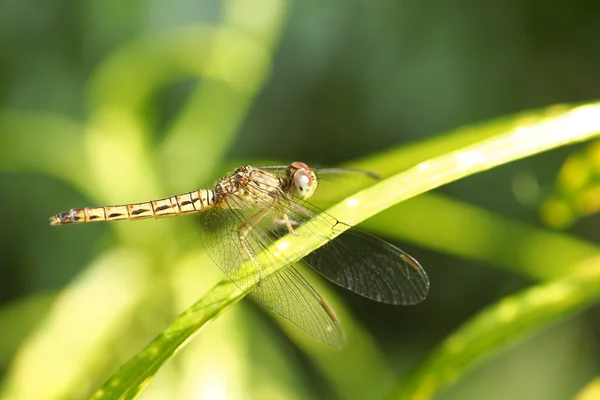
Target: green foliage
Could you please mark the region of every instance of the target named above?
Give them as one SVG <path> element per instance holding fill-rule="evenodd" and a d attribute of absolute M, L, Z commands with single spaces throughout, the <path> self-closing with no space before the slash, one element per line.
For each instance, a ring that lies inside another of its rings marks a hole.
<path fill-rule="evenodd" d="M 394 397 L 402 399 L 429 398 L 442 386 L 458 379 L 472 364 L 485 358 L 514 341 L 540 329 L 550 323 L 555 322 L 597 302 L 600 297 L 600 256 L 578 266 L 579 272 L 575 272 L 568 277 L 545 284 L 538 285 L 519 294 L 507 297 L 480 313 L 445 340 L 420 367 L 398 385 L 397 393 Z"/>
<path fill-rule="evenodd" d="M 48 294 L 27 296 L 0 309 L 0 358 L 6 368 L 1 395 L 5 399 L 64 398 L 131 399 L 143 393 L 163 399 L 176 393 L 185 399 L 200 394 L 216 399 L 225 385 L 231 398 L 311 398 L 317 393 L 347 399 L 382 398 L 430 398 L 500 351 L 597 303 L 600 298 L 600 247 L 574 235 L 552 231 L 431 190 L 512 162 L 600 136 L 600 103 L 554 106 L 468 126 L 406 146 L 400 146 L 357 160 L 349 166 L 376 171 L 385 178 L 361 191 L 350 191 L 327 211 L 340 220 L 381 235 L 463 260 L 471 260 L 526 279 L 543 281 L 514 294 L 506 295 L 469 317 L 446 338 L 436 338 L 433 351 L 418 340 L 401 338 L 404 373 L 398 374 L 397 360 L 380 343 L 354 309 L 318 279 L 314 283 L 341 319 L 348 344 L 340 352 L 326 347 L 272 314 L 274 325 L 242 300 L 244 293 L 222 277 L 203 251 L 191 218 L 109 224 L 101 228 L 83 226 L 51 229 L 37 219 L 29 229 L 43 232 L 43 240 L 67 253 L 91 253 L 74 280 Z M 63 183 L 91 206 L 148 200 L 207 185 L 235 164 L 228 155 L 248 114 L 273 73 L 272 63 L 291 6 L 283 0 L 242 1 L 228 1 L 220 10 L 218 23 L 204 22 L 145 35 L 104 56 L 89 79 L 86 94 L 86 117 L 81 121 L 60 113 L 2 109 L 0 113 L 0 173 L 31 173 L 52 178 L 52 187 Z M 190 82 L 185 100 L 166 121 L 159 121 L 157 101 L 165 87 L 181 81 Z M 290 242 L 287 259 L 297 259 L 324 244 L 324 239 L 284 238 Z M 41 187 L 39 199 L 48 200 L 48 208 L 36 203 L 41 213 L 58 206 Z M 308 384 L 306 365 L 322 379 L 319 385 Z M 94 229 L 94 245 L 82 251 L 89 229 Z M 432 280 L 432 293 L 443 293 L 443 282 Z M 61 261 L 47 260 L 48 268 L 62 268 Z M 287 143 L 301 140 L 281 132 Z M 298 349 L 307 362 L 297 363 Z M 273 274 L 284 264 L 262 273 Z M 597 390 L 597 380 L 586 391 Z M 330 187 L 332 197 L 341 194 Z"/>
<path fill-rule="evenodd" d="M 556 192 L 546 200 L 541 210 L 541 215 L 547 225 L 556 228 L 564 228 L 571 225 L 579 219 L 586 216 L 596 214 L 600 211 L 600 141 L 595 141 L 589 145 L 585 151 L 572 154 L 562 167 L 557 179 Z"/>

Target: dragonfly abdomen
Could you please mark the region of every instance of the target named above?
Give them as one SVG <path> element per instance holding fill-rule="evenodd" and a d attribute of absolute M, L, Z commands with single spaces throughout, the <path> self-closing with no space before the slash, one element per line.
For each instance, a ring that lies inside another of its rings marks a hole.
<path fill-rule="evenodd" d="M 64 225 L 102 221 L 129 220 L 169 217 L 194 213 L 201 212 L 211 207 L 215 204 L 215 194 L 213 190 L 200 189 L 195 191 L 146 202 L 114 206 L 93 207 L 74 209 L 58 214 L 50 218 L 50 225 Z"/>

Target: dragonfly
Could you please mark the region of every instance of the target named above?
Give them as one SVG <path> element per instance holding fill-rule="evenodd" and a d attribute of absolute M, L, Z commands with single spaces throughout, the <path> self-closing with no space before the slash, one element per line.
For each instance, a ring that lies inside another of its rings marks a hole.
<path fill-rule="evenodd" d="M 308 201 L 318 188 L 317 172 L 302 162 L 293 162 L 289 166 L 241 167 L 217 181 L 214 189 L 201 189 L 152 201 L 113 206 L 75 208 L 50 217 L 50 225 L 67 225 L 103 221 L 130 220 L 200 214 L 201 240 L 209 256 L 236 286 L 267 308 L 288 320 L 315 338 L 335 348 L 343 347 L 344 338 L 339 321 L 332 309 L 307 280 L 301 275 L 293 262 L 263 279 L 260 273 L 276 263 L 278 258 L 268 246 L 286 235 L 315 235 L 332 240 L 302 258 L 302 262 L 335 284 L 375 301 L 395 305 L 413 305 L 425 300 L 429 289 L 429 280 L 423 268 L 415 259 L 397 247 L 360 229 L 346 225 Z M 251 275 L 242 265 L 250 266 L 260 278 L 256 285 L 249 281 Z"/>

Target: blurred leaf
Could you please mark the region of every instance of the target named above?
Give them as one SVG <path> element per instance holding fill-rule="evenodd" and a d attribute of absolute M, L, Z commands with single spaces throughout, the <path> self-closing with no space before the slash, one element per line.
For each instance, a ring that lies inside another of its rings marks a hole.
<path fill-rule="evenodd" d="M 308 387 L 303 380 L 302 367 L 288 361 L 295 356 L 292 348 L 282 341 L 281 335 L 268 324 L 264 323 L 263 311 L 256 307 L 251 307 L 250 302 L 244 302 L 225 314 L 199 337 L 188 344 L 185 351 L 164 367 L 174 366 L 175 373 L 165 375 L 162 369 L 153 382 L 144 393 L 142 397 L 159 398 L 156 394 L 155 386 L 163 384 L 167 392 L 161 397 L 170 397 L 175 382 L 177 391 L 182 399 L 193 398 L 215 398 L 221 396 L 237 398 L 280 398 L 293 399 L 308 398 L 314 395 L 315 387 Z M 176 309 L 184 310 L 197 299 L 199 291 L 207 291 L 214 275 L 221 277 L 221 272 L 216 268 L 198 268 L 199 265 L 212 264 L 203 251 L 198 257 L 188 257 L 174 270 L 175 305 Z"/>
<path fill-rule="evenodd" d="M 156 173 L 142 179 L 131 177 L 132 183 L 143 181 L 147 187 L 149 177 L 164 178 L 169 190 L 195 185 L 206 180 L 217 161 L 221 159 L 252 99 L 268 72 L 270 48 L 225 26 L 212 26 L 204 25 L 169 31 L 129 44 L 110 57 L 99 69 L 90 86 L 93 133 L 90 157 L 105 176 L 113 176 L 113 172 L 98 167 L 114 164 L 114 160 L 128 161 L 125 165 L 115 165 L 114 169 L 128 170 L 131 176 L 133 166 L 141 166 L 140 175 L 156 169 Z M 190 77 L 198 80 L 197 87 L 187 100 L 184 110 L 174 118 L 155 159 L 148 159 L 151 128 L 145 120 L 145 108 L 162 86 Z M 111 193 L 124 193 L 125 182 L 112 182 L 105 178 L 106 184 L 120 184 L 121 188 L 111 189 Z M 255 60 L 255 67 L 251 69 L 245 59 Z M 161 168 L 155 168 L 156 161 L 160 161 Z M 140 161 L 131 162 L 133 155 Z M 139 196 L 138 185 L 133 185 Z M 243 65 L 243 71 L 234 70 Z"/>
<path fill-rule="evenodd" d="M 441 387 L 458 379 L 465 371 L 476 363 L 505 347 L 509 344 L 545 327 L 554 322 L 596 303 L 600 297 L 600 258 L 593 258 L 576 267 L 577 272 L 570 276 L 552 282 L 539 285 L 515 295 L 509 296 L 481 312 L 457 330 L 449 337 L 411 374 L 399 383 L 392 397 L 402 399 L 429 399 Z"/>
<path fill-rule="evenodd" d="M 47 174 L 64 181 L 83 191 L 87 190 L 86 179 L 86 172 L 81 134 L 84 128 L 73 121 L 59 115 L 16 111 L 5 111 L 0 114 L 0 171 L 27 171 Z"/>
<path fill-rule="evenodd" d="M 0 330 L 0 366 L 6 366 L 24 340 L 37 326 L 39 322 L 48 311 L 56 295 L 48 293 L 41 293 L 32 296 L 23 298 L 4 306 L 0 311 L 0 326 L 10 328 Z"/>
<path fill-rule="evenodd" d="M 147 385 L 161 366 L 183 348 L 187 342 L 194 338 L 207 323 L 213 320 L 242 298 L 242 293 L 230 280 L 223 280 L 206 295 L 172 322 L 168 328 L 133 358 L 124 364 L 102 388 L 97 391 L 93 399 L 124 399 L 135 398 Z"/>
<path fill-rule="evenodd" d="M 595 305 L 592 309 L 562 318 L 538 331 L 519 339 L 463 372 L 458 380 L 453 381 L 451 385 L 441 388 L 434 396 L 435 400 L 456 399 L 476 399 L 484 397 L 488 400 L 523 399 L 532 400 L 562 400 L 569 399 L 597 373 L 597 360 L 594 341 L 589 329 L 589 315 L 594 313 Z"/>
<path fill-rule="evenodd" d="M 214 33 L 204 74 L 212 80 L 200 85 L 167 134 L 166 139 L 161 148 L 160 156 L 165 168 L 166 181 L 170 183 L 170 188 L 182 187 L 186 184 L 190 185 L 205 181 L 208 175 L 222 158 L 253 100 L 264 84 L 271 71 L 271 59 L 279 38 L 279 33 L 286 18 L 287 1 L 281 0 L 267 0 L 253 1 L 251 5 L 243 0 L 233 0 L 225 3 L 224 18 L 225 24 Z M 198 149 L 210 149 L 199 160 Z M 184 178 L 180 171 L 194 171 Z"/>
<path fill-rule="evenodd" d="M 530 126 L 536 126 L 541 130 L 547 129 L 549 135 L 551 130 L 570 129 L 592 129 L 597 123 L 595 112 L 592 108 L 588 114 L 576 116 L 570 120 L 569 111 L 579 107 L 565 104 L 563 105 L 554 105 L 541 109 L 523 111 L 511 116 L 496 118 L 492 120 L 460 127 L 446 133 L 437 135 L 419 142 L 396 148 L 351 162 L 348 166 L 375 171 L 382 176 L 386 177 L 428 159 L 439 156 L 493 137 L 511 131 L 517 134 L 520 130 Z"/>
<path fill-rule="evenodd" d="M 16 357 L 3 386 L 2 397 L 9 399 L 47 399 L 83 396 L 100 376 L 90 375 L 89 371 L 105 362 L 110 355 L 103 351 L 128 324 L 132 312 L 139 308 L 143 293 L 147 293 L 150 282 L 145 264 L 147 260 L 139 254 L 125 249 L 109 252 L 103 256 L 58 297 L 46 319 L 40 323 L 39 328 L 25 342 Z M 33 380 L 36 384 L 30 385 Z"/>
<path fill-rule="evenodd" d="M 204 182 L 231 144 L 240 124 L 259 89 L 270 72 L 270 56 L 273 50 L 273 43 L 258 43 L 249 36 L 243 36 L 231 29 L 221 28 L 214 34 L 207 64 L 209 80 L 201 81 L 186 105 L 170 128 L 160 148 L 160 160 L 165 167 L 163 172 L 170 188 L 196 185 L 200 182 Z M 183 177 L 181 170 L 188 171 Z M 199 150 L 204 150 L 200 158 Z"/>
<path fill-rule="evenodd" d="M 101 133 L 102 141 L 98 140 L 93 148 L 99 165 L 106 165 L 105 156 L 113 157 L 119 150 L 131 152 L 136 149 L 118 142 L 128 129 L 120 129 L 111 124 L 116 120 L 135 125 L 140 118 L 151 97 L 163 85 L 186 77 L 203 78 L 186 103 L 184 108 L 174 120 L 160 147 L 158 157 L 162 167 L 157 171 L 170 190 L 191 186 L 206 181 L 230 144 L 253 99 L 270 73 L 271 63 L 270 59 L 278 38 L 278 32 L 285 18 L 285 0 L 262 0 L 253 2 L 253 12 L 241 13 L 246 7 L 242 1 L 230 1 L 225 4 L 224 20 L 217 26 L 204 25 L 168 31 L 125 46 L 106 61 L 94 78 L 90 87 L 91 105 L 95 115 L 92 119 Z M 98 151 L 98 146 L 106 142 L 106 132 L 121 132 L 115 139 L 116 145 L 109 151 Z M 146 139 L 139 138 L 137 145 L 142 148 L 149 145 Z M 146 137 L 151 130 L 138 128 Z"/>
<path fill-rule="evenodd" d="M 570 235 L 540 229 L 523 222 L 515 221 L 474 205 L 465 203 L 437 193 L 426 193 L 390 208 L 364 222 L 362 226 L 382 236 L 408 241 L 433 250 L 467 259 L 475 260 L 528 277 L 545 280 L 566 276 L 571 273 L 574 265 L 593 256 L 600 255 L 600 247 Z"/>
<path fill-rule="evenodd" d="M 570 155 L 562 167 L 558 175 L 555 192 L 542 206 L 541 213 L 542 220 L 550 227 L 558 229 L 563 229 L 571 225 L 581 218 L 600 212 L 600 141 L 591 142 L 585 151 L 580 151 Z"/>
<path fill-rule="evenodd" d="M 600 398 L 600 377 L 592 381 L 577 394 L 574 398 L 574 400 L 595 400 Z"/>

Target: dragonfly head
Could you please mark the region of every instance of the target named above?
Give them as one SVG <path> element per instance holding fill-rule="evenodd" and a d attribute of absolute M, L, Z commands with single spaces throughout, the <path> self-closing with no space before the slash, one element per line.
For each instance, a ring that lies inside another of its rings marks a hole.
<path fill-rule="evenodd" d="M 292 194 L 306 200 L 313 195 L 317 188 L 317 179 L 315 174 L 304 162 L 293 162 L 287 169 L 286 173 L 290 184 L 290 190 Z"/>

